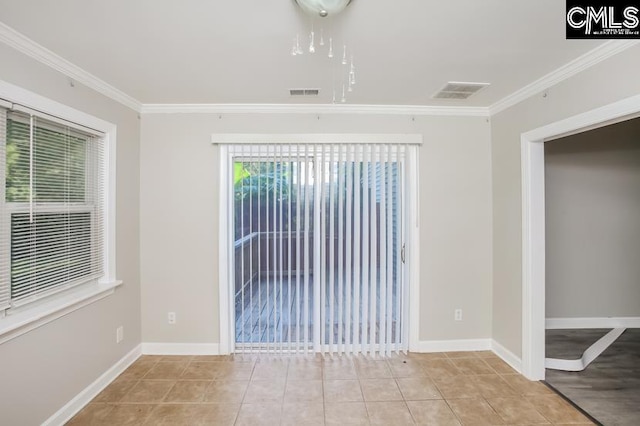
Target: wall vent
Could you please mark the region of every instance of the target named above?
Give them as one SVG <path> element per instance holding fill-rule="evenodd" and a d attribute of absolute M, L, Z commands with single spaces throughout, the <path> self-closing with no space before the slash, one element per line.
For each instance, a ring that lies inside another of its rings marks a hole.
<path fill-rule="evenodd" d="M 318 96 L 319 94 L 319 89 L 290 89 L 290 96 Z"/>
<path fill-rule="evenodd" d="M 439 91 L 433 95 L 433 98 L 438 99 L 466 99 L 475 94 L 485 87 L 489 86 L 489 83 L 465 82 L 449 82 Z"/>

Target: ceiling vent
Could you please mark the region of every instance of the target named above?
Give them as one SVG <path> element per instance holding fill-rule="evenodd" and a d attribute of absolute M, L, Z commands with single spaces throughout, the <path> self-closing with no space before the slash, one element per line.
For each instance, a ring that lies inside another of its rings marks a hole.
<path fill-rule="evenodd" d="M 473 95 L 485 87 L 490 85 L 487 83 L 465 82 L 448 82 L 442 89 L 432 97 L 436 99 L 466 99 Z"/>
<path fill-rule="evenodd" d="M 290 89 L 290 96 L 318 96 L 319 94 L 319 89 Z"/>

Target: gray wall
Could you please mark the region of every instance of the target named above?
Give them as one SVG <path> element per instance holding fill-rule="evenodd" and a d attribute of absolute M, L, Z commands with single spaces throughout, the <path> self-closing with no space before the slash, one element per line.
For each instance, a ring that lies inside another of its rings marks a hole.
<path fill-rule="evenodd" d="M 219 338 L 218 279 L 218 195 L 219 151 L 210 141 L 212 133 L 418 133 L 423 135 L 424 143 L 420 150 L 419 174 L 421 267 L 420 341 L 491 338 L 491 196 L 490 137 L 488 119 L 480 117 L 414 117 L 398 115 L 324 114 L 319 116 L 307 114 L 144 114 L 142 122 L 141 177 L 142 326 L 144 342 L 189 343 L 217 343 Z M 167 311 L 177 312 L 177 325 L 167 325 Z M 464 321 L 454 322 L 454 308 L 464 309 Z"/>
<path fill-rule="evenodd" d="M 546 312 L 548 318 L 640 316 L 640 119 L 635 119 L 553 141 L 545 144 L 546 216 Z"/>
<path fill-rule="evenodd" d="M 640 67 L 640 46 L 636 45 L 593 66 L 550 88 L 546 96 L 538 93 L 492 117 L 493 233 L 493 339 L 520 358 L 522 351 L 522 228 L 521 159 L 520 138 L 522 133 L 636 95 L 640 94 L 640 82 L 637 71 Z"/>
<path fill-rule="evenodd" d="M 137 113 L 79 84 L 71 87 L 66 77 L 0 43 L 0 79 L 110 122 L 117 124 L 117 246 L 117 277 L 125 282 L 113 295 L 0 345 L 0 423 L 4 425 L 38 425 L 51 416 L 140 343 L 139 226 L 139 122 Z M 115 344 L 115 330 L 120 324 L 124 326 L 125 340 L 120 344 Z"/>

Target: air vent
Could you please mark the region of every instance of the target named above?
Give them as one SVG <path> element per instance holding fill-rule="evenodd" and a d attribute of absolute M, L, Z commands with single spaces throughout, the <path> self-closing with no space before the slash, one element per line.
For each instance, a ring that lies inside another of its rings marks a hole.
<path fill-rule="evenodd" d="M 436 99 L 466 99 L 473 95 L 485 87 L 490 85 L 487 83 L 463 82 L 448 82 L 442 89 L 432 97 Z"/>
<path fill-rule="evenodd" d="M 290 89 L 290 96 L 318 96 L 319 94 L 319 89 Z"/>

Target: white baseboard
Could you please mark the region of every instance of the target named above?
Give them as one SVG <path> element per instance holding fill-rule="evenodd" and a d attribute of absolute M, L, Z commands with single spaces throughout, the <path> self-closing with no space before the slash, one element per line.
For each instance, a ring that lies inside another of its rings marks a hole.
<path fill-rule="evenodd" d="M 132 364 L 142 354 L 141 349 L 141 345 L 138 345 L 110 368 L 97 379 L 61 408 L 41 425 L 46 426 L 52 426 L 63 425 L 67 422 L 84 407 L 118 376 Z"/>
<path fill-rule="evenodd" d="M 545 322 L 546 329 L 578 329 L 601 328 L 640 328 L 640 317 L 593 317 L 589 318 L 547 318 Z"/>
<path fill-rule="evenodd" d="M 149 342 L 147 343 L 142 343 L 142 354 L 149 355 L 220 355 L 219 343 L 153 343 Z"/>
<path fill-rule="evenodd" d="M 419 341 L 413 351 L 420 353 L 441 352 L 464 351 L 474 351 L 491 350 L 491 339 L 465 339 L 463 340 L 450 340 L 428 341 Z"/>
<path fill-rule="evenodd" d="M 493 352 L 509 365 L 516 371 L 519 373 L 522 373 L 522 360 L 517 356 L 496 341 L 492 340 L 491 348 Z"/>

